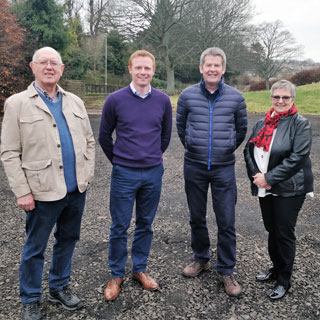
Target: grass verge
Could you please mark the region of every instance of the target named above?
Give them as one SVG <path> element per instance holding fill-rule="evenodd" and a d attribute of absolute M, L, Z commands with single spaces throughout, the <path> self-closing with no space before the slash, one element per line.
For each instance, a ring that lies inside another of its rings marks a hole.
<path fill-rule="evenodd" d="M 296 98 L 295 103 L 297 108 L 301 114 L 320 114 L 320 82 L 311 84 L 297 87 Z M 247 105 L 248 112 L 257 113 L 265 113 L 272 108 L 271 107 L 270 91 L 266 90 L 265 91 L 245 92 L 243 94 L 245 98 Z M 176 110 L 178 98 L 178 94 L 170 97 L 173 109 Z"/>

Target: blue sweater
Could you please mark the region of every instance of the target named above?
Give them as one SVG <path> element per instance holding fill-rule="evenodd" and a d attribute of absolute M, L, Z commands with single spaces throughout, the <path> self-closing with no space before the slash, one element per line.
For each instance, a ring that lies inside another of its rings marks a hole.
<path fill-rule="evenodd" d="M 152 88 L 151 93 L 147 98 L 143 99 L 133 94 L 132 89 L 128 86 L 109 95 L 104 104 L 101 120 L 99 135 L 99 142 L 105 154 L 112 163 L 134 168 L 146 168 L 155 166 L 162 163 L 162 155 L 168 147 L 170 141 L 172 126 L 172 109 L 170 100 L 168 96 L 160 91 Z M 116 133 L 116 139 L 114 143 L 112 134 L 115 129 Z"/>
<path fill-rule="evenodd" d="M 72 139 L 67 122 L 64 115 L 62 111 L 62 94 L 57 102 L 53 102 L 53 101 L 40 94 L 41 97 L 44 101 L 48 107 L 56 122 L 58 129 L 60 138 L 61 146 L 62 155 L 64 174 L 66 184 L 68 193 L 77 190 L 77 184 L 75 166 L 75 156 L 73 144 Z"/>

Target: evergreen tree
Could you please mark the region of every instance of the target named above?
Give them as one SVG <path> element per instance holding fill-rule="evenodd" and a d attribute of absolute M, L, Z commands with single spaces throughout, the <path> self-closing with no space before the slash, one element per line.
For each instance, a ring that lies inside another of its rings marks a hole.
<path fill-rule="evenodd" d="M 64 77 L 66 79 L 70 79 L 79 80 L 83 79 L 83 78 L 86 73 L 88 68 L 89 62 L 82 49 L 81 46 L 82 39 L 84 35 L 81 24 L 80 17 L 77 13 L 73 17 L 69 14 L 66 19 L 66 23 L 68 30 L 69 38 L 69 42 L 67 47 L 63 50 L 62 55 L 63 63 L 65 64 Z"/>
<path fill-rule="evenodd" d="M 120 75 L 124 75 L 127 71 L 128 60 L 129 56 L 128 47 L 124 37 L 115 29 L 109 32 L 107 39 L 108 47 L 107 53 L 108 51 L 108 70 L 115 74 Z"/>
<path fill-rule="evenodd" d="M 26 47 L 29 49 L 27 54 L 31 54 L 34 50 L 46 46 L 50 46 L 60 52 L 68 46 L 69 37 L 67 28 L 64 24 L 63 17 L 63 7 L 59 5 L 58 6 L 54 0 L 24 0 L 20 1 L 16 1 L 12 9 L 20 21 L 22 26 L 26 29 Z"/>

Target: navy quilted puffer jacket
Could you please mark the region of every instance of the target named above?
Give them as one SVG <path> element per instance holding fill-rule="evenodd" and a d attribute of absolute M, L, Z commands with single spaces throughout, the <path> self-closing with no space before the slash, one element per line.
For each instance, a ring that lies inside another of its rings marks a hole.
<path fill-rule="evenodd" d="M 242 143 L 245 137 L 247 129 L 247 117 L 246 104 L 243 96 L 238 90 L 228 85 L 224 84 L 223 80 L 220 81 L 219 88 L 215 93 L 211 94 L 205 87 L 203 79 L 201 82 L 185 89 L 179 97 L 176 118 L 177 131 L 180 139 L 185 148 L 185 159 L 197 163 L 207 165 L 209 170 L 214 165 L 229 165 L 235 162 L 234 150 Z"/>

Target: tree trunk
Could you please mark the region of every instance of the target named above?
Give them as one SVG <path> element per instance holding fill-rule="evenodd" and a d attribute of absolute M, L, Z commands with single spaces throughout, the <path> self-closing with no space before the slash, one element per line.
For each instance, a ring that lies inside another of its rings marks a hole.
<path fill-rule="evenodd" d="M 174 95 L 175 91 L 175 85 L 174 70 L 168 66 L 167 67 L 167 93 L 170 95 Z"/>
<path fill-rule="evenodd" d="M 175 91 L 175 85 L 174 68 L 173 70 L 169 57 L 168 52 L 166 49 L 165 61 L 167 80 L 167 91 L 168 95 L 174 95 Z"/>
<path fill-rule="evenodd" d="M 269 90 L 270 89 L 269 84 L 269 79 L 265 79 L 266 89 L 267 90 Z"/>
<path fill-rule="evenodd" d="M 96 86 L 97 82 L 97 76 L 96 78 L 97 70 L 97 65 L 96 58 L 94 58 L 93 61 L 93 69 L 94 83 Z"/>

